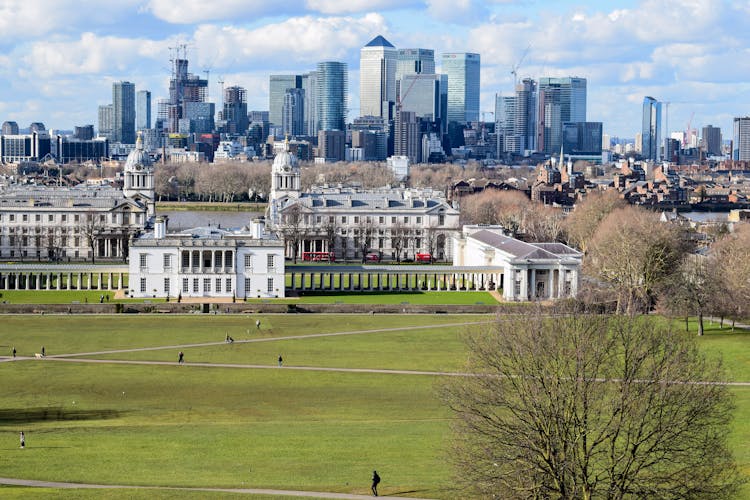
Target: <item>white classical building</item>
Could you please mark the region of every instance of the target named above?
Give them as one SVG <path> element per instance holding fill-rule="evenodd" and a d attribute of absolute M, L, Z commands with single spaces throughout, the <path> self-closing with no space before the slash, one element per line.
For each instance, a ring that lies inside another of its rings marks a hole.
<path fill-rule="evenodd" d="M 462 235 L 454 239 L 453 266 L 475 266 L 479 267 L 500 266 L 504 267 L 502 281 L 503 297 L 507 300 L 541 300 L 575 296 L 578 290 L 582 253 L 562 243 L 527 243 L 503 234 L 502 227 L 492 226 L 473 225 L 464 227 Z"/>
<path fill-rule="evenodd" d="M 272 181 L 268 213 L 268 227 L 287 239 L 287 256 L 291 256 L 293 245 L 297 244 L 297 255 L 302 258 L 303 252 L 334 252 L 336 259 L 359 259 L 371 251 L 389 259 L 414 258 L 417 253 L 429 253 L 437 260 L 449 259 L 452 253 L 451 238 L 459 234 L 459 211 L 449 203 L 442 192 L 427 188 L 417 189 L 387 187 L 371 190 L 342 187 L 314 187 L 308 192 L 301 192 L 299 164 L 296 157 L 286 148 L 275 156 L 272 171 Z"/>
<path fill-rule="evenodd" d="M 263 220 L 254 220 L 251 229 L 231 230 L 212 227 L 201 227 L 175 233 L 167 233 L 167 217 L 157 217 L 152 231 L 132 240 L 129 263 L 129 287 L 128 294 L 132 297 L 186 297 L 264 298 L 285 297 L 284 242 L 265 232 Z"/>
<path fill-rule="evenodd" d="M 24 184 L 10 184 L 0 187 L 0 259 L 17 261 L 30 260 L 44 261 L 107 259 L 127 259 L 129 238 L 143 230 L 154 213 L 154 180 L 153 167 L 139 137 L 136 147 L 129 155 L 124 168 L 124 186 L 122 190 L 108 185 L 94 186 L 83 184 L 72 187 L 55 187 Z"/>

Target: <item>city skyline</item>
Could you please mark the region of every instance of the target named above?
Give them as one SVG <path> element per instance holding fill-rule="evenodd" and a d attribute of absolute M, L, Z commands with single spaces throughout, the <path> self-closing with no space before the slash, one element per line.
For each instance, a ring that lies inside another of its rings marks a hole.
<path fill-rule="evenodd" d="M 574 76 L 588 79 L 588 120 L 603 122 L 606 135 L 633 138 L 641 128 L 642 100 L 647 95 L 669 103 L 669 131 L 683 130 L 694 112 L 693 127 L 720 126 L 725 137 L 730 136 L 734 117 L 750 114 L 748 106 L 736 98 L 750 88 L 750 67 L 745 56 L 750 37 L 742 27 L 750 21 L 750 6 L 721 0 L 657 0 L 596 2 L 592 0 L 549 2 L 502 1 L 492 2 L 430 0 L 424 3 L 380 0 L 339 3 L 322 0 L 286 2 L 281 6 L 257 2 L 217 1 L 210 11 L 197 3 L 162 0 L 123 1 L 110 6 L 83 1 L 62 0 L 55 3 L 56 16 L 43 15 L 51 7 L 44 2 L 9 1 L 9 13 L 0 20 L 0 84 L 5 90 L 0 96 L 0 119 L 18 122 L 21 128 L 36 120 L 54 128 L 72 130 L 74 126 L 97 122 L 97 107 L 111 102 L 111 84 L 118 81 L 132 81 L 138 90 L 151 90 L 154 102 L 167 97 L 171 49 L 185 42 L 193 73 L 209 79 L 208 98 L 220 106 L 219 77 L 227 84 L 246 87 L 249 110 L 267 109 L 269 75 L 312 71 L 318 61 L 337 60 L 348 64 L 349 121 L 359 115 L 359 58 L 361 46 L 381 34 L 398 49 L 419 47 L 435 51 L 438 74 L 443 52 L 473 52 L 482 56 L 480 112 L 494 111 L 495 93 L 512 95 L 514 76 L 510 73 L 520 61 L 517 79 Z M 84 9 L 91 12 L 84 22 L 78 14 Z"/>

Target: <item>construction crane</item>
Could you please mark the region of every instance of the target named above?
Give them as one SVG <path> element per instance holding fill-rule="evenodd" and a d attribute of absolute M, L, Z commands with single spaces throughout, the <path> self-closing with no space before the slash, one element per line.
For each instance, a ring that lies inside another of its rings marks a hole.
<path fill-rule="evenodd" d="M 529 43 L 516 64 L 512 68 L 511 73 L 514 79 L 514 91 L 517 84 L 518 76 L 517 74 L 520 67 L 527 55 L 532 45 Z"/>

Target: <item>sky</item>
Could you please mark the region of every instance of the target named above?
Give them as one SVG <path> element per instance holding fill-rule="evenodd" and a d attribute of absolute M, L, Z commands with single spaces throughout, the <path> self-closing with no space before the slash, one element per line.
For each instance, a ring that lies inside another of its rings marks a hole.
<path fill-rule="evenodd" d="M 475 52 L 481 54 L 481 111 L 493 112 L 495 93 L 510 94 L 513 88 L 512 68 L 520 62 L 518 77 L 577 76 L 588 79 L 587 120 L 604 122 L 604 134 L 632 139 L 641 128 L 641 106 L 644 95 L 670 102 L 668 130 L 684 130 L 690 120 L 693 129 L 709 124 L 721 127 L 725 139 L 731 137 L 733 117 L 750 115 L 750 0 L 404 0 L 107 0 L 0 0 L 0 122 L 13 119 L 22 128 L 40 120 L 49 128 L 71 130 L 75 125 L 96 124 L 98 105 L 111 103 L 111 83 L 122 80 L 134 82 L 137 90 L 151 90 L 153 101 L 168 95 L 171 48 L 185 43 L 191 72 L 210 77 L 209 98 L 219 103 L 220 83 L 248 88 L 248 110 L 268 110 L 268 75 L 312 71 L 318 61 L 333 60 L 348 62 L 350 118 L 359 114 L 359 49 L 376 36 L 382 35 L 398 48 L 434 48 L 438 72 L 442 52 Z"/>

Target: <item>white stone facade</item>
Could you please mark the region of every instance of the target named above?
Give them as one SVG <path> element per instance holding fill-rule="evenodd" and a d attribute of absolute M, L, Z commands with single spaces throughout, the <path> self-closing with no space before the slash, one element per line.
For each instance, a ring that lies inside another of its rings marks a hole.
<path fill-rule="evenodd" d="M 283 242 L 264 233 L 261 223 L 254 223 L 253 230 L 227 230 L 210 227 L 197 228 L 177 233 L 166 233 L 166 220 L 158 217 L 153 231 L 133 240 L 131 244 L 128 294 L 133 297 L 169 297 L 174 299 L 180 297 L 233 298 L 240 300 L 247 298 L 273 298 L 285 296 L 285 283 L 284 246 Z"/>
<path fill-rule="evenodd" d="M 500 226 L 465 226 L 461 237 L 454 239 L 454 247 L 453 266 L 500 266 L 504 268 L 502 281 L 503 299 L 512 301 L 544 300 L 575 296 L 578 292 L 582 253 L 566 245 L 559 243 L 527 243 L 504 235 Z"/>

